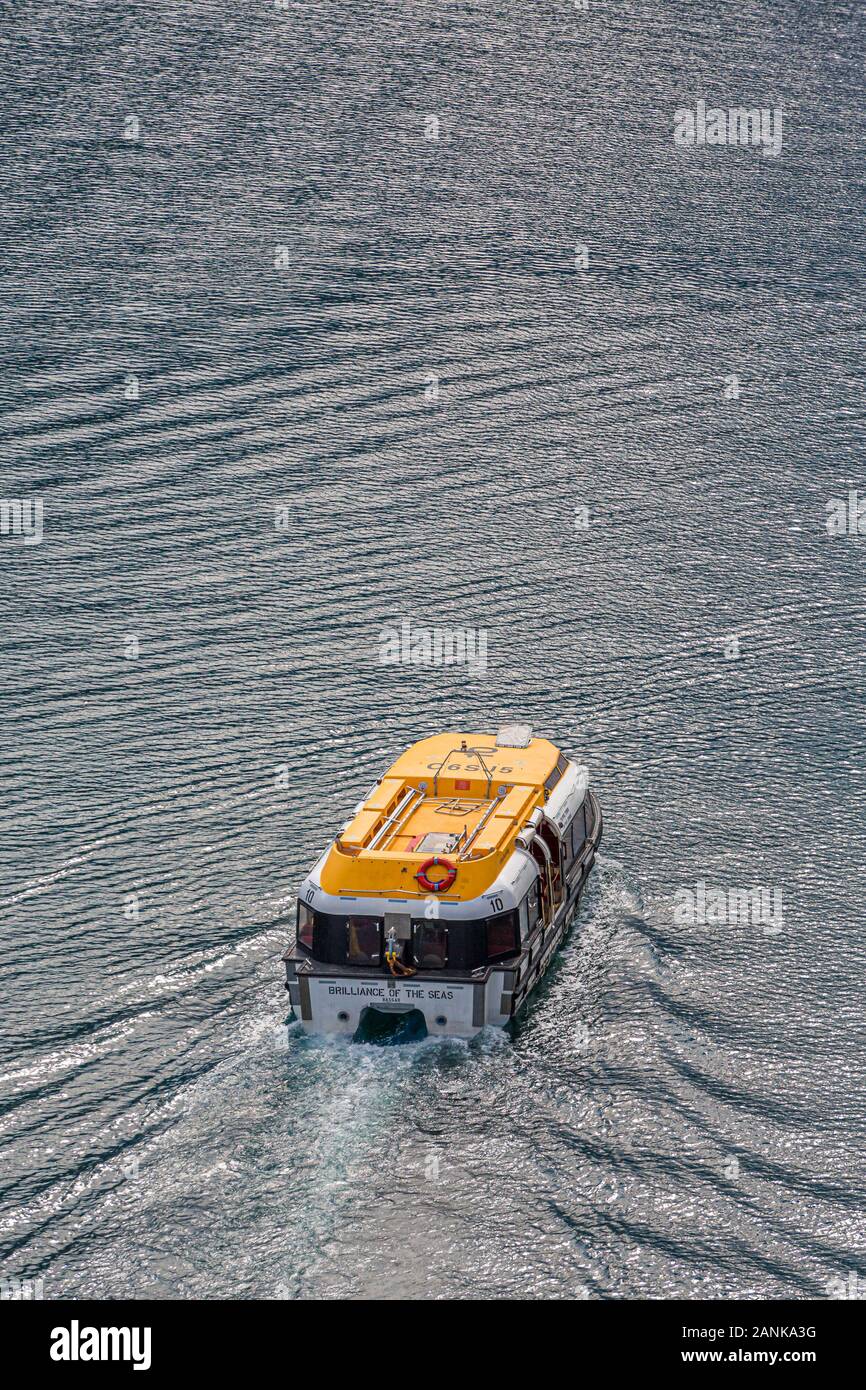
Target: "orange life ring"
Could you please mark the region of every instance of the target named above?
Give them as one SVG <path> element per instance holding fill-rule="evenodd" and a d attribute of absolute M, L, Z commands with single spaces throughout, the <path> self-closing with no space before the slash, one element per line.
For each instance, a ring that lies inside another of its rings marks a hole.
<path fill-rule="evenodd" d="M 421 888 L 428 892 L 436 893 L 444 891 L 451 887 L 456 877 L 457 871 L 456 865 L 447 859 L 436 856 L 432 856 L 423 863 L 415 876 Z M 428 877 L 428 870 L 435 866 L 439 866 L 446 870 L 446 875 L 442 879 L 432 880 Z"/>

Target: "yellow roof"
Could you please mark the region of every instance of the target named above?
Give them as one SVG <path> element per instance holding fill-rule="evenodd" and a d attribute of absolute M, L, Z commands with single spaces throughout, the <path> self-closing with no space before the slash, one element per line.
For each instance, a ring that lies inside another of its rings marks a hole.
<path fill-rule="evenodd" d="M 562 764 L 560 751 L 546 739 L 531 739 L 525 747 L 499 746 L 490 734 L 445 733 L 417 742 L 397 759 L 329 850 L 321 874 L 321 887 L 327 894 L 422 899 L 427 894 L 414 878 L 424 861 L 436 853 L 457 865 L 456 881 L 442 896 L 450 900 L 466 900 L 479 896 L 493 884 L 514 848 L 514 839 L 536 806 L 542 806 Z"/>

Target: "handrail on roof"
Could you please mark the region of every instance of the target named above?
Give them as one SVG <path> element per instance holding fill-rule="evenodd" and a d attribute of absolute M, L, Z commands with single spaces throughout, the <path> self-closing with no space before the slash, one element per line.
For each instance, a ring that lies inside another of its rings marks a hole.
<path fill-rule="evenodd" d="M 470 847 L 490 817 L 500 805 L 507 793 L 508 788 L 500 786 L 496 799 L 491 802 L 489 806 L 478 822 L 457 856 L 459 862 L 465 857 Z"/>
<path fill-rule="evenodd" d="M 369 843 L 363 847 L 369 850 L 374 849 L 389 828 L 400 818 L 401 814 L 415 798 L 424 795 L 418 787 L 412 787 L 407 789 L 404 795 L 391 813 L 383 822 Z"/>
<path fill-rule="evenodd" d="M 477 758 L 487 778 L 486 799 L 490 798 L 492 783 L 492 775 L 485 762 L 480 750 L 476 748 L 468 748 L 465 738 L 461 743 L 460 748 L 451 748 L 442 760 L 434 775 L 433 782 L 433 793 L 434 797 L 438 795 L 438 778 L 445 764 L 454 752 L 468 753 Z"/>

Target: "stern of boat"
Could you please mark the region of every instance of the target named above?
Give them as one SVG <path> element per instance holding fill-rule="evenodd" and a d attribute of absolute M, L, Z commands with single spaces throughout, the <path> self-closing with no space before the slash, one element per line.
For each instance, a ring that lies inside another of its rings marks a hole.
<path fill-rule="evenodd" d="M 318 963 L 291 950 L 285 954 L 286 986 L 296 1018 L 306 1032 L 352 1037 L 360 1030 L 367 1010 L 384 1015 L 420 1013 L 430 1037 L 472 1038 L 488 1026 L 503 1027 L 511 1017 L 515 970 L 489 968 L 468 979 L 443 979 L 431 973 L 420 973 L 406 979 L 373 972 L 366 976 L 324 972 L 317 968 Z"/>

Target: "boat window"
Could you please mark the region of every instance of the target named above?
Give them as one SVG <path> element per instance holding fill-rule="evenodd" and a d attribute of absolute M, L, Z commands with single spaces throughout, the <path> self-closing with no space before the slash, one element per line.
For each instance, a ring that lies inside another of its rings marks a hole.
<path fill-rule="evenodd" d="M 307 950 L 313 950 L 314 918 L 314 912 L 303 903 L 298 903 L 297 942 Z"/>
<path fill-rule="evenodd" d="M 517 913 L 510 911 L 490 918 L 487 923 L 487 954 L 489 960 L 514 955 L 519 950 L 517 935 Z"/>
<path fill-rule="evenodd" d="M 564 828 L 561 841 L 563 862 L 566 872 L 570 869 L 574 859 L 574 854 L 572 824 L 568 823 Z"/>
<path fill-rule="evenodd" d="M 577 810 L 571 829 L 573 845 L 573 852 L 575 857 L 579 856 L 583 849 L 586 838 L 586 823 L 585 806 L 583 803 Z"/>
<path fill-rule="evenodd" d="M 526 898 L 528 922 L 528 927 L 530 934 L 534 929 L 538 922 L 540 914 L 539 887 L 539 880 L 535 879 L 530 888 Z"/>
<path fill-rule="evenodd" d="M 480 918 L 451 920 L 446 923 L 448 931 L 447 944 L 447 964 L 450 969 L 471 971 L 486 964 L 486 919 Z M 413 942 L 419 929 L 426 925 L 436 926 L 435 919 L 413 919 Z"/>
<path fill-rule="evenodd" d="M 349 963 L 360 964 L 376 964 L 380 963 L 381 943 L 381 929 L 380 920 L 374 917 L 362 916 L 349 916 L 347 920 L 347 945 L 346 958 Z"/>
<path fill-rule="evenodd" d="M 519 908 L 519 916 L 520 936 L 521 942 L 525 941 L 530 932 L 529 920 L 528 898 L 525 897 L 521 902 Z"/>
<path fill-rule="evenodd" d="M 558 757 L 556 765 L 545 781 L 544 786 L 548 796 L 561 779 L 569 766 L 568 759 L 561 752 Z"/>
<path fill-rule="evenodd" d="M 571 822 L 566 826 L 563 836 L 563 845 L 568 870 L 582 852 L 585 838 L 585 820 L 582 806 L 577 811 Z"/>
<path fill-rule="evenodd" d="M 416 966 L 423 969 L 440 968 L 446 965 L 448 932 L 446 927 L 435 920 L 417 924 L 414 929 L 414 958 Z"/>

